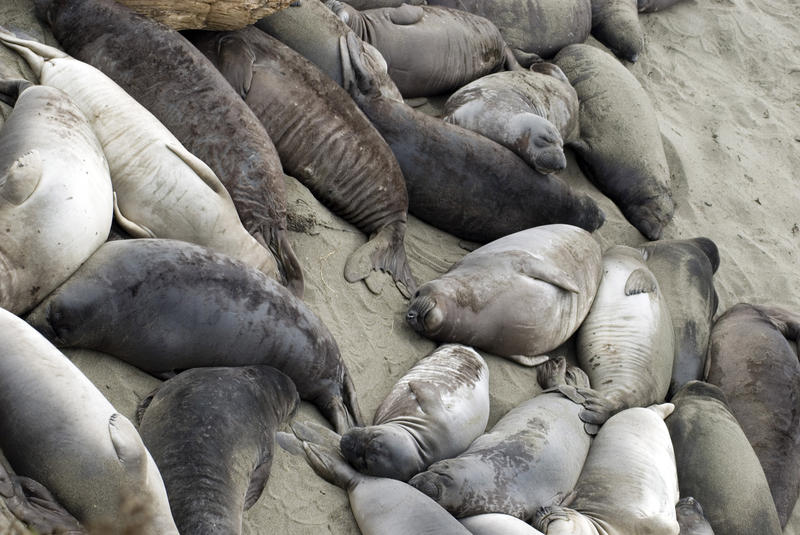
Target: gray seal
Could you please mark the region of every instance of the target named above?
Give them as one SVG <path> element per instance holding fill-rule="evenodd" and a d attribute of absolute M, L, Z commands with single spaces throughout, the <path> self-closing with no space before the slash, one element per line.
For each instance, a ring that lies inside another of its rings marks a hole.
<path fill-rule="evenodd" d="M 763 470 L 757 457 L 735 417 L 731 414 L 723 393 L 718 387 L 698 381 L 689 381 L 671 400 L 676 409 L 666 421 L 673 442 L 681 495 L 693 497 L 702 504 L 705 515 L 715 533 L 729 535 L 780 535 L 782 531 L 777 511 Z"/>
<path fill-rule="evenodd" d="M 591 0 L 592 6 L 592 33 L 599 41 L 607 46 L 617 56 L 632 62 L 636 62 L 644 47 L 644 34 L 638 17 L 637 0 Z"/>
<path fill-rule="evenodd" d="M 436 341 L 468 344 L 525 365 L 535 365 L 547 359 L 542 355 L 564 343 L 580 326 L 592 306 L 602 275 L 602 257 L 600 247 L 588 232 L 575 226 L 555 224 L 532 228 L 500 238 L 467 254 L 440 277 L 421 285 L 410 302 L 406 316 L 407 323 L 419 333 Z"/>
<path fill-rule="evenodd" d="M 458 455 L 468 448 L 471 442 L 484 432 L 489 418 L 489 370 L 483 358 L 472 348 L 455 344 L 449 344 L 440 347 L 417 363 L 397 382 L 376 411 L 372 426 L 363 428 L 353 427 L 342 435 L 340 450 L 345 459 L 356 469 L 368 475 L 391 478 L 406 481 L 435 462 Z"/>
<path fill-rule="evenodd" d="M 680 528 L 680 535 L 714 535 L 713 529 L 705 517 L 701 504 L 692 497 L 685 497 L 678 501 L 676 505 L 676 515 Z"/>
<path fill-rule="evenodd" d="M 269 476 L 274 452 L 275 432 L 297 409 L 299 399 L 294 384 L 286 375 L 268 366 L 247 366 L 232 368 L 197 368 L 185 371 L 164 383 L 142 401 L 139 410 L 139 431 L 162 476 L 175 522 L 181 533 L 242 533 L 242 512 L 253 506 L 260 496 Z"/>
<path fill-rule="evenodd" d="M 269 246 L 277 261 L 283 278 L 295 295 L 302 296 L 303 282 L 302 268 L 288 240 L 285 181 L 277 151 L 259 120 L 209 60 L 176 31 L 140 15 L 112 0 L 36 0 L 36 15 L 48 22 L 57 40 L 70 55 L 101 70 L 148 110 L 193 154 L 208 165 L 220 179 L 231 196 L 243 225 L 256 239 Z"/>
<path fill-rule="evenodd" d="M 716 320 L 712 330 L 708 356 L 707 381 L 719 387 L 725 395 L 731 412 L 736 418 L 758 457 L 769 484 L 782 526 L 786 524 L 800 495 L 800 420 L 795 399 L 800 399 L 800 366 L 796 346 L 800 339 L 800 314 L 778 307 L 753 305 L 741 303 L 730 308 Z"/>
<path fill-rule="evenodd" d="M 672 218 L 674 210 L 670 186 L 670 173 L 663 147 L 657 120 L 651 101 L 638 81 L 614 56 L 589 45 L 575 44 L 562 49 L 554 60 L 574 86 L 580 102 L 579 114 L 581 139 L 569 145 L 575 150 L 580 168 L 620 209 L 625 217 L 649 240 L 660 239 L 664 227 Z"/>
<path fill-rule="evenodd" d="M 351 379 L 334 338 L 318 317 L 299 299 L 263 273 L 232 258 L 186 242 L 162 239 L 137 239 L 107 242 L 72 276 L 27 316 L 26 320 L 58 346 L 94 349 L 117 357 L 147 372 L 158 373 L 203 366 L 242 366 L 258 364 L 272 365 L 292 378 L 302 399 L 313 402 L 339 431 L 362 421 Z"/>
<path fill-rule="evenodd" d="M 512 150 L 539 172 L 545 174 L 562 170 L 567 166 L 563 148 L 564 144 L 579 140 L 579 125 L 578 116 L 579 104 L 577 94 L 566 77 L 557 66 L 549 63 L 536 63 L 527 71 L 508 71 L 487 75 L 464 86 L 450 96 L 445 103 L 442 119 L 479 133 Z"/>

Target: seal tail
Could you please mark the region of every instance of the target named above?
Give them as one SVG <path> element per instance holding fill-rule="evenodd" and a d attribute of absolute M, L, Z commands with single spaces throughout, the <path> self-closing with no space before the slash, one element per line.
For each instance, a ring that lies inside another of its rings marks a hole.
<path fill-rule="evenodd" d="M 410 270 L 404 246 L 404 239 L 406 224 L 402 221 L 397 221 L 383 227 L 364 244 L 354 251 L 347 260 L 344 270 L 345 279 L 349 282 L 356 282 L 367 278 L 373 270 L 387 272 L 391 274 L 403 294 L 408 297 L 416 291 L 417 285 Z M 399 284 L 403 285 L 406 289 L 400 288 Z"/>
<path fill-rule="evenodd" d="M 32 40 L 23 39 L 18 37 L 13 33 L 1 26 L 0 27 L 0 41 L 8 47 L 14 50 L 24 58 L 31 68 L 36 76 L 40 79 L 44 63 L 47 60 L 57 58 L 65 58 L 69 57 L 66 53 L 54 47 Z"/>

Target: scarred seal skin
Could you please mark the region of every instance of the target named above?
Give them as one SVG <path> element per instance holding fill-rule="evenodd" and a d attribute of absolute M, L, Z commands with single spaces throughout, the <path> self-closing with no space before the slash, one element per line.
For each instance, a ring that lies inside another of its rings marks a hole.
<path fill-rule="evenodd" d="M 635 63 L 644 47 L 644 34 L 638 18 L 637 0 L 591 0 L 592 6 L 592 34 L 601 42 L 614 52 L 616 56 Z"/>
<path fill-rule="evenodd" d="M 284 287 L 262 273 L 230 257 L 184 242 L 162 239 L 138 239 L 107 242 L 69 279 L 27 316 L 27 321 L 58 346 L 94 349 L 113 355 L 145 371 L 160 372 L 207 366 L 239 366 L 266 364 L 275 367 L 292 378 L 302 399 L 313 402 L 338 430 L 342 431 L 362 421 L 351 379 L 333 336 L 314 313 Z"/>
<path fill-rule="evenodd" d="M 800 415 L 797 410 L 800 399 L 800 365 L 795 347 L 800 340 L 800 313 L 777 307 L 740 303 L 727 310 L 714 324 L 709 347 L 707 381 L 718 386 L 727 398 L 731 413 L 736 417 L 758 458 L 766 476 L 782 525 L 785 526 L 800 495 Z"/>
<path fill-rule="evenodd" d="M 86 526 L 106 524 L 120 525 L 126 514 L 126 505 L 133 503 L 147 509 L 141 528 L 143 533 L 178 534 L 170 512 L 166 491 L 156 466 L 131 422 L 116 411 L 96 387 L 57 349 L 25 322 L 4 309 L 0 309 L 0 445 L 1 450 L 17 474 L 31 478 L 44 485 L 67 510 Z"/>
<path fill-rule="evenodd" d="M 676 508 L 676 515 L 680 528 L 680 535 L 714 535 L 713 529 L 705 517 L 701 504 L 692 497 L 685 497 L 678 501 Z"/>
<path fill-rule="evenodd" d="M 751 535 L 755 533 L 766 535 L 780 535 L 782 531 L 777 511 L 763 470 L 757 457 L 735 417 L 731 414 L 722 391 L 716 386 L 698 381 L 689 381 L 671 400 L 676 409 L 666 421 L 674 447 L 681 496 L 693 496 L 701 505 L 714 533 L 732 535 Z"/>
<path fill-rule="evenodd" d="M 578 329 L 592 306 L 602 275 L 602 257 L 600 247 L 588 232 L 575 226 L 555 224 L 532 228 L 498 239 L 467 254 L 440 277 L 421 285 L 409 304 L 406 319 L 410 326 L 422 335 L 437 341 L 467 344 L 526 365 L 534 365 L 543 362 L 541 356 L 562 344 Z"/>
<path fill-rule="evenodd" d="M 370 52 L 370 47 L 351 33 L 342 39 L 344 67 L 349 71 L 347 89 L 387 142 L 397 158 L 406 180 L 409 197 L 409 212 L 434 226 L 461 238 L 484 243 L 535 226 L 553 223 L 571 224 L 592 231 L 603 224 L 605 216 L 592 198 L 572 189 L 555 175 L 541 175 L 508 149 L 478 134 L 421 113 L 404 104 L 383 81 L 386 71 L 380 55 Z"/>
<path fill-rule="evenodd" d="M 257 239 L 269 245 L 277 260 L 283 276 L 293 293 L 302 297 L 303 281 L 302 270 L 287 238 L 286 199 L 284 177 L 278 155 L 262 124 L 209 60 L 176 31 L 137 14 L 112 0 L 35 0 L 36 15 L 49 24 L 57 40 L 70 55 L 101 70 L 146 108 L 192 153 L 206 163 L 218 176 L 230 194 L 245 228 Z"/>
<path fill-rule="evenodd" d="M 286 375 L 268 366 L 247 366 L 234 368 L 197 368 L 185 371 L 164 383 L 140 404 L 140 433 L 162 476 L 175 522 L 181 533 L 242 533 L 242 512 L 255 504 L 268 480 L 274 452 L 275 432 L 294 412 L 299 404 L 298 394 L 292 381 Z"/>
<path fill-rule="evenodd" d="M 569 145 L 574 148 L 581 169 L 620 209 L 627 219 L 649 240 L 660 239 L 664 227 L 672 218 L 674 210 L 670 187 L 670 173 L 663 147 L 657 120 L 651 101 L 637 80 L 614 56 L 589 45 L 573 44 L 561 50 L 554 60 L 575 87 L 580 103 L 579 115 L 581 139 Z"/>
<path fill-rule="evenodd" d="M 312 63 L 276 39 L 252 26 L 235 32 L 185 32 L 186 37 L 208 57 L 243 98 L 263 124 L 275 145 L 285 170 L 304 184 L 327 206 L 368 235 L 370 241 L 350 256 L 345 267 L 345 277 L 350 283 L 366 278 L 373 269 L 388 271 L 413 293 L 416 285 L 407 262 L 403 241 L 406 229 L 408 198 L 402 172 L 390 148 L 346 92 L 326 76 Z"/>
<path fill-rule="evenodd" d="M 0 132 L 0 228 L 2 235 L 0 242 L 0 306 L 16 314 L 26 313 L 72 274 L 107 239 L 113 215 L 112 189 L 107 163 L 102 149 L 86 117 L 69 97 L 60 90 L 19 81 L 2 83 L 0 87 L 0 100 L 15 102 L 13 111 Z"/>
<path fill-rule="evenodd" d="M 449 344 L 440 347 L 413 366 L 395 385 L 376 411 L 372 426 L 351 429 L 342 435 L 340 450 L 347 461 L 360 472 L 379 477 L 387 477 L 406 481 L 438 460 L 454 457 L 466 450 L 472 441 L 485 431 L 489 415 L 489 370 L 482 357 L 470 347 L 454 344 Z"/>

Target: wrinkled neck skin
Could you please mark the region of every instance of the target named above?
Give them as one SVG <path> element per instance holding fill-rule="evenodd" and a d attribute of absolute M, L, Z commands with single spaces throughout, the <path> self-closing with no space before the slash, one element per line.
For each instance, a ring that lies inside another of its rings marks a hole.
<path fill-rule="evenodd" d="M 390 435 L 394 441 L 392 445 L 396 448 L 402 448 L 405 455 L 403 473 L 399 474 L 401 480 L 406 481 L 416 474 L 424 470 L 428 463 L 423 459 L 428 459 L 432 453 L 429 444 L 428 436 L 431 432 L 425 427 L 423 419 L 413 416 L 404 416 L 382 424 L 381 426 L 395 430 L 395 434 Z"/>

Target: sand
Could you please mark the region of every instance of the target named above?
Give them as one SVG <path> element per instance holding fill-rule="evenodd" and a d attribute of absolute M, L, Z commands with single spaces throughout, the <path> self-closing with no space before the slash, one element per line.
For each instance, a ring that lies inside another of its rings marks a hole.
<path fill-rule="evenodd" d="M 722 262 L 714 280 L 720 299 L 718 314 L 738 302 L 780 304 L 800 311 L 800 216 L 796 207 L 800 205 L 800 86 L 800 4 L 791 0 L 687 0 L 665 11 L 640 16 L 647 41 L 637 64 L 626 64 L 650 95 L 658 118 L 670 167 L 676 209 L 674 219 L 665 229 L 664 238 L 710 237 L 718 244 Z M 366 237 L 326 209 L 301 184 L 288 177 L 292 242 L 306 273 L 306 302 L 325 322 L 337 340 L 352 375 L 364 414 L 369 418 L 397 379 L 436 346 L 407 328 L 403 319 L 407 302 L 384 274 L 375 278 L 385 283 L 381 295 L 373 295 L 363 283 L 347 284 L 342 275 L 345 259 Z M 359 534 L 344 491 L 318 478 L 303 460 L 278 450 L 266 491 L 245 517 L 244 534 L 284 533 L 302 535 Z M 112 358 L 94 353 L 69 351 L 78 365 L 122 413 L 132 418 L 136 404 L 159 381 Z M 472 247 L 411 217 L 406 244 L 412 270 L 420 283 L 435 278 Z M 491 409 L 490 426 L 508 410 L 538 391 L 534 371 L 484 353 L 490 368 Z M 595 235 L 604 248 L 617 244 L 636 245 L 645 241 L 613 204 L 584 179 L 570 154 L 564 179 L 595 196 L 607 214 L 607 222 Z M 0 25 L 22 28 L 35 37 L 54 43 L 31 15 L 31 0 L 4 0 L 0 6 Z M 31 75 L 13 55 L 0 48 L 0 75 Z M 313 407 L 304 402 L 297 418 L 325 423 Z M 800 533 L 800 510 L 796 512 L 785 533 Z M 569 341 L 550 354 L 571 356 L 573 346 Z"/>

